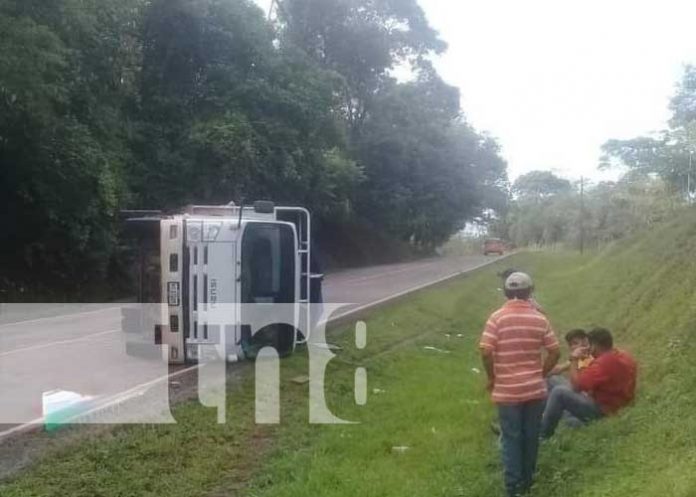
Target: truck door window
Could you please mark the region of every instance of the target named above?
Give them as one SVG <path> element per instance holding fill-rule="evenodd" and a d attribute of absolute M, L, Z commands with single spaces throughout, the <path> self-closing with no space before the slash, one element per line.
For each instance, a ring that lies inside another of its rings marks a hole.
<path fill-rule="evenodd" d="M 242 243 L 242 303 L 292 303 L 295 299 L 295 251 L 293 231 L 289 226 L 273 224 L 253 223 L 247 226 Z"/>

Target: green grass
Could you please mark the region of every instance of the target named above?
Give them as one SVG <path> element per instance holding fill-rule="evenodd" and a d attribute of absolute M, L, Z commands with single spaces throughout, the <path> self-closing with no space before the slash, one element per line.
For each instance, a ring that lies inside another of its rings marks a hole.
<path fill-rule="evenodd" d="M 380 311 L 368 320 L 368 349 L 359 352 L 351 346 L 352 332 L 343 333 L 336 339 L 346 347 L 329 369 L 326 395 L 335 414 L 360 424 L 336 426 L 308 425 L 306 386 L 294 385 L 288 379 L 307 370 L 303 353 L 283 362 L 283 419 L 280 427 L 259 427 L 254 425 L 252 380 L 231 388 L 227 426 L 216 426 L 213 413 L 190 403 L 175 411 L 179 425 L 125 428 L 50 452 L 39 464 L 0 487 L 2 497 L 31 496 L 258 496 L 451 496 L 494 497 L 503 495 L 498 451 L 487 426 L 495 413 L 484 392 L 482 376 L 471 369 L 480 367 L 475 343 L 486 316 L 501 302 L 495 266 Z M 555 439 L 542 447 L 535 497 L 644 496 L 696 496 L 696 395 L 696 340 L 696 220 L 691 213 L 644 236 L 625 241 L 602 252 L 583 256 L 562 252 L 525 254 L 503 264 L 524 268 L 535 276 L 539 297 L 560 335 L 569 327 L 603 325 L 614 330 L 619 345 L 630 350 L 640 361 L 639 395 L 636 405 L 618 416 L 581 430 L 561 431 Z M 357 366 L 367 367 L 370 393 L 367 406 L 357 407 L 353 399 L 353 373 Z M 393 446 L 410 446 L 404 454 L 393 453 Z M 448 355 L 423 349 L 427 345 L 448 351 Z"/>

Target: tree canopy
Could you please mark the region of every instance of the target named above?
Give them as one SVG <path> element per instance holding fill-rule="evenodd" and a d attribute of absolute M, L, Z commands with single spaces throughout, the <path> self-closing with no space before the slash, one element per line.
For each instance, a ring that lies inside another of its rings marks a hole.
<path fill-rule="evenodd" d="M 491 224 L 491 232 L 510 241 L 519 246 L 545 246 L 562 245 L 573 248 L 601 246 L 671 218 L 679 205 L 668 182 L 658 177 L 634 170 L 617 181 L 584 184 L 582 191 L 580 183 L 573 183 L 546 171 L 533 171 L 515 181 L 516 196 L 511 198 L 507 211 Z M 536 179 L 543 179 L 542 196 Z"/>
<path fill-rule="evenodd" d="M 696 190 L 696 185 L 691 184 L 691 191 L 687 191 L 689 173 L 694 174 L 696 147 L 696 67 L 687 65 L 676 93 L 670 103 L 671 116 L 668 129 L 661 131 L 654 136 L 646 136 L 625 140 L 612 139 L 606 142 L 603 147 L 602 168 L 609 168 L 618 164 L 640 173 L 659 176 L 674 190 L 679 192 L 685 197 L 692 196 Z"/>
<path fill-rule="evenodd" d="M 532 171 L 519 177 L 514 183 L 512 189 L 513 193 L 524 199 L 542 200 L 552 196 L 570 192 L 572 188 L 570 181 L 559 177 L 549 171 Z"/>
<path fill-rule="evenodd" d="M 474 130 L 463 117 L 457 89 L 445 84 L 427 60 L 446 49 L 415 0 L 287 0 L 280 2 L 280 15 L 274 23 L 250 0 L 0 0 L 0 193 L 3 199 L 0 291 L 15 296 L 31 291 L 40 296 L 57 287 L 71 294 L 119 276 L 118 210 L 126 208 L 175 208 L 191 203 L 222 203 L 263 198 L 308 206 L 322 220 L 361 220 L 419 247 L 432 248 L 505 195 L 506 167 L 494 140 Z M 415 70 L 412 82 L 395 81 L 391 71 L 406 63 Z"/>

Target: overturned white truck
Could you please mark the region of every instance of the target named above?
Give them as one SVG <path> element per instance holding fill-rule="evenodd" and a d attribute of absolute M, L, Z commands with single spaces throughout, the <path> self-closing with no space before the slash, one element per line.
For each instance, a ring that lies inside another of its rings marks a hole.
<path fill-rule="evenodd" d="M 179 213 L 167 214 L 156 211 L 124 211 L 126 234 L 130 240 L 134 276 L 137 283 L 137 307 L 123 309 L 123 329 L 127 334 L 126 348 L 129 355 L 164 354 L 170 363 L 179 364 L 198 361 L 203 351 L 219 344 L 224 333 L 225 358 L 240 359 L 254 357 L 256 351 L 265 346 L 274 346 L 281 355 L 290 353 L 308 337 L 299 330 L 308 330 L 312 319 L 310 301 L 321 301 L 321 274 L 313 274 L 311 215 L 305 208 L 276 206 L 271 202 L 261 201 L 249 206 L 191 206 Z M 277 323 L 252 333 L 243 316 L 245 304 L 275 304 L 292 305 L 294 324 Z M 209 317 L 214 308 L 225 308 L 227 326 L 211 325 Z"/>

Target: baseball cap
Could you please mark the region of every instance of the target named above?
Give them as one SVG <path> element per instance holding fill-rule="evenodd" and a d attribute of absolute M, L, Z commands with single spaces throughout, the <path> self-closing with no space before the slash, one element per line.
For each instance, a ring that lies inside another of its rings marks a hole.
<path fill-rule="evenodd" d="M 505 282 L 505 290 L 523 290 L 532 289 L 534 285 L 532 279 L 528 274 L 520 272 L 515 272 L 508 277 Z"/>

